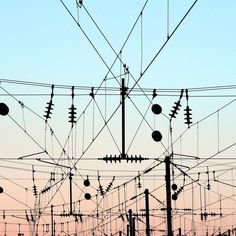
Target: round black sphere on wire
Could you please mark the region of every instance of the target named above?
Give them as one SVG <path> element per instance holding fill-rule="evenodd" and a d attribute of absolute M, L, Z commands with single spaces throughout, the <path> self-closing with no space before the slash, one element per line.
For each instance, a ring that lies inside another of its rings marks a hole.
<path fill-rule="evenodd" d="M 4 103 L 0 103 L 0 115 L 5 116 L 9 113 L 9 109 L 7 105 Z"/>
<path fill-rule="evenodd" d="M 176 193 L 175 192 L 172 196 L 172 200 L 176 201 L 178 197 Z"/>
<path fill-rule="evenodd" d="M 89 187 L 90 186 L 90 182 L 88 178 L 84 180 L 84 186 Z"/>
<path fill-rule="evenodd" d="M 155 142 L 160 142 L 162 139 L 162 134 L 158 131 L 156 130 L 152 132 L 152 137 Z"/>
<path fill-rule="evenodd" d="M 172 190 L 175 190 L 173 191 L 177 190 L 177 185 L 176 184 L 172 184 Z"/>
<path fill-rule="evenodd" d="M 4 192 L 2 191 L 4 191 L 2 187 L 0 185 L 0 194 Z"/>
<path fill-rule="evenodd" d="M 89 193 L 85 193 L 84 197 L 85 197 L 86 200 L 90 200 L 91 198 L 91 194 Z"/>
<path fill-rule="evenodd" d="M 157 115 L 161 113 L 162 111 L 162 107 L 158 104 L 153 104 L 152 107 L 152 112 Z"/>

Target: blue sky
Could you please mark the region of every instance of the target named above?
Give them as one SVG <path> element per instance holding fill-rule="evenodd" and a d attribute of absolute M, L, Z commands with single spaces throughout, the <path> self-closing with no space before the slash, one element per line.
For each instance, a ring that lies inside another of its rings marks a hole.
<path fill-rule="evenodd" d="M 1 1 L 0 6 L 0 32 L 1 38 L 0 49 L 1 53 L 0 60 L 0 77 L 8 79 L 74 84 L 89 84 L 98 85 L 107 71 L 104 65 L 89 44 L 82 33 L 65 10 L 59 0 L 38 2 L 23 0 L 25 1 Z M 229 84 L 234 83 L 235 71 L 235 44 L 236 38 L 235 15 L 236 3 L 232 0 L 223 1 L 215 0 L 204 1 L 199 0 L 195 7 L 147 73 L 142 82 L 143 86 L 177 87 L 181 84 L 185 86 L 203 86 Z M 144 1 L 116 1 L 95 1 L 85 0 L 85 5 L 113 46 L 118 51 L 131 27 L 139 13 Z M 166 10 L 165 1 L 149 1 L 143 15 L 143 33 L 144 67 L 157 51 L 166 36 L 166 27 L 165 16 Z M 105 59 L 109 66 L 114 58 L 114 54 L 99 35 L 97 31 L 91 23 L 83 9 L 80 9 L 80 24 Z M 137 78 L 140 66 L 140 25 L 139 22 L 124 51 L 124 60 Z M 174 28 L 180 18 L 193 1 L 176 1 L 170 1 L 170 29 Z M 76 16 L 75 1 L 64 1 Z"/>

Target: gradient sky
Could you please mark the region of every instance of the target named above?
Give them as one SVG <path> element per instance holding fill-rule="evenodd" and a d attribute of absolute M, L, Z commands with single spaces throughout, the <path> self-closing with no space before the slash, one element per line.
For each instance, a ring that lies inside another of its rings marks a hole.
<path fill-rule="evenodd" d="M 21 0 L 0 1 L 0 79 L 18 80 L 56 84 L 98 86 L 106 75 L 107 68 L 59 0 L 43 1 Z M 139 84 L 145 88 L 187 88 L 235 84 L 236 52 L 236 4 L 235 0 L 199 0 L 192 11 L 142 78 Z M 166 1 L 149 0 L 143 13 L 142 26 L 143 34 L 141 35 L 141 24 L 139 20 L 122 53 L 122 59 L 136 80 L 141 74 L 167 38 Z M 219 114 L 220 122 L 216 113 L 208 119 L 184 133 L 182 139 L 177 141 L 175 145 L 176 152 L 207 157 L 217 153 L 217 148 L 224 148 L 235 141 L 234 103 Z M 84 5 L 108 39 L 115 51 L 119 52 L 145 1 L 107 1 L 98 1 L 84 0 Z M 149 111 L 147 118 L 151 128 L 144 122 L 131 149 L 133 154 L 161 155 L 169 143 L 168 120 L 163 116 L 153 119 L 153 115 Z M 1 121 L 0 132 L 1 156 L 25 155 L 39 151 L 37 146 L 6 116 Z M 64 0 L 76 20 L 78 11 L 81 28 L 88 36 L 108 66 L 111 65 L 116 56 L 91 22 L 84 9 L 77 9 L 75 1 Z M 62 143 L 66 140 L 70 126 L 68 122 L 68 108 L 71 104 L 71 97 L 55 97 L 55 110 L 50 124 L 54 127 Z M 194 123 L 229 102 L 233 98 L 190 98 L 189 104 L 193 110 Z M 194 1 L 186 0 L 170 0 L 169 34 L 175 28 L 179 21 Z M 88 156 L 112 154 L 116 149 L 107 129 L 88 151 Z M 27 129 L 43 146 L 44 138 L 44 122 L 26 110 L 25 115 Z M 98 162 L 84 162 L 80 163 L 79 168 L 85 167 L 93 169 L 91 172 L 81 171 L 83 177 L 90 173 L 93 185 L 92 194 L 96 193 L 97 183 L 97 169 L 106 171 L 110 169 L 110 176 L 116 168 Z M 129 125 L 127 136 L 130 142 L 142 118 L 130 102 L 127 108 L 130 112 L 127 118 Z M 20 97 L 27 105 L 42 116 L 49 97 Z M 50 89 L 46 88 L 20 86 L 3 83 L 3 87 L 11 93 L 17 92 L 50 93 Z M 9 96 L 0 98 L 9 105 L 11 115 L 23 126 L 21 106 Z M 13 180 L 32 189 L 31 165 L 26 162 L 20 166 L 29 169 L 22 176 L 20 170 L 13 172 L 18 176 L 28 181 Z M 173 121 L 174 133 L 174 140 L 185 130 L 183 110 L 181 110 L 179 117 Z M 164 114 L 168 115 L 173 104 L 179 97 L 157 97 L 157 101 L 162 105 Z M 120 144 L 120 112 L 111 121 L 111 131 Z M 90 142 L 92 137 L 92 107 L 90 106 L 87 113 L 86 145 Z M 154 187 L 163 184 L 164 178 L 163 168 L 158 168 L 158 182 L 143 179 L 143 186 Z M 151 138 L 151 130 L 154 125 L 162 132 L 164 145 L 156 145 Z M 50 173 L 44 175 L 45 165 L 37 168 L 38 185 L 43 189 Z M 215 162 L 213 161 L 202 165 L 191 172 L 193 178 L 197 179 L 197 171 L 203 171 L 202 184 L 208 178 L 205 174 L 207 164 L 214 166 Z M 185 197 L 180 196 L 179 207 L 192 207 L 191 202 L 186 200 L 191 198 L 191 188 L 187 188 Z M 119 166 L 121 170 L 130 171 L 129 175 L 136 175 L 138 170 L 146 168 L 148 164 L 140 165 L 134 167 L 130 165 Z M 143 113 L 148 109 L 149 101 L 134 97 L 133 99 Z M 90 97 L 76 98 L 78 114 L 82 112 Z M 108 101 L 110 115 L 119 103 L 119 96 Z M 230 195 L 233 188 L 220 188 L 216 184 L 212 184 L 214 191 Z M 0 209 L 12 204 L 12 198 L 4 196 Z M 7 168 L 2 167 L 1 174 L 9 178 L 15 177 Z M 96 109 L 96 133 L 103 122 Z M 8 184 L 6 192 L 17 196 L 14 185 Z M 226 210 L 235 202 L 234 198 L 223 202 Z M 81 119 L 78 123 L 78 143 L 82 144 L 81 137 Z M 120 63 L 116 63 L 112 72 L 116 75 L 120 74 Z M 54 139 L 55 156 L 60 154 L 61 148 Z M 25 202 L 25 189 L 21 189 L 19 200 Z M 231 179 L 235 171 L 223 175 L 222 179 Z M 218 198 L 219 194 L 212 193 L 211 198 L 207 199 L 208 203 Z M 133 184 L 127 196 L 132 197 L 136 189 Z M 143 61 L 141 69 L 141 36 L 143 41 Z M 107 86 L 118 86 L 115 80 L 110 80 Z M 235 153 L 234 148 L 223 154 L 231 156 Z M 83 187 L 81 176 L 77 176 L 78 186 Z M 107 202 L 118 200 L 113 195 L 108 197 Z M 110 178 L 103 178 L 103 185 L 109 184 Z M 62 89 L 58 91 L 69 95 L 71 91 Z M 103 109 L 104 101 L 99 96 L 98 101 Z M 50 144 L 50 131 L 46 130 L 47 140 Z M 66 193 L 68 182 L 61 189 Z M 160 196 L 164 200 L 162 186 Z M 195 165 L 191 161 L 183 164 Z M 58 195 L 56 200 L 64 202 Z M 219 170 L 225 166 L 218 164 Z M 77 200 L 84 196 L 78 194 Z M 229 163 L 226 167 L 230 169 L 232 167 Z M 181 185 L 181 178 L 176 181 Z M 129 87 L 134 83 L 131 79 Z M 219 206 L 213 205 L 217 211 Z M 122 178 L 116 185 L 123 182 Z M 31 195 L 30 202 L 34 200 Z M 186 105 L 186 99 L 182 104 Z M 120 170 L 119 174 L 125 174 Z M 49 172 L 54 170 L 50 167 Z"/>

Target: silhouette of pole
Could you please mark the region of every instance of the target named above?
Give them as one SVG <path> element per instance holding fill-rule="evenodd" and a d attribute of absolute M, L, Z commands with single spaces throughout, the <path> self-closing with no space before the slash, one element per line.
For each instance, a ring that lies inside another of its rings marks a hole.
<path fill-rule="evenodd" d="M 131 225 L 127 224 L 127 236 L 130 236 L 130 226 Z"/>
<path fill-rule="evenodd" d="M 122 78 L 121 91 L 121 100 L 122 116 L 122 149 L 121 158 L 125 158 L 126 157 L 125 146 L 125 97 L 127 89 L 125 86 L 125 80 L 126 79 Z"/>
<path fill-rule="evenodd" d="M 133 217 L 132 220 L 132 236 L 135 236 L 136 231 L 135 222 L 135 217 Z"/>
<path fill-rule="evenodd" d="M 54 230 L 53 228 L 54 232 L 54 236 L 56 235 L 56 223 L 54 219 Z"/>
<path fill-rule="evenodd" d="M 54 226 L 53 213 L 53 205 L 51 205 L 51 235 L 54 236 Z"/>
<path fill-rule="evenodd" d="M 172 215 L 171 198 L 171 187 L 170 164 L 170 156 L 166 156 L 165 159 L 165 164 L 166 174 L 165 178 L 166 182 L 166 192 L 167 210 L 167 228 L 168 236 L 172 236 L 173 235 L 172 230 Z"/>
<path fill-rule="evenodd" d="M 132 223 L 133 225 L 132 218 L 132 211 L 130 208 L 128 212 L 129 214 L 129 226 L 130 236 L 133 236 L 133 226 Z"/>
<path fill-rule="evenodd" d="M 144 192 L 145 196 L 145 200 L 146 216 L 146 236 L 150 236 L 150 223 L 149 216 L 150 216 L 149 209 L 149 190 L 147 189 L 146 188 Z"/>
<path fill-rule="evenodd" d="M 122 231 L 119 231 L 119 236 L 122 236 Z"/>
<path fill-rule="evenodd" d="M 181 236 L 182 235 L 181 228 L 178 229 L 179 233 L 179 236 Z"/>
<path fill-rule="evenodd" d="M 6 234 L 7 230 L 7 223 L 5 222 L 4 232 L 4 236 L 8 235 Z"/>
<path fill-rule="evenodd" d="M 72 177 L 73 175 L 70 171 L 69 175 L 70 187 L 70 215 L 74 214 L 73 213 L 72 206 Z"/>

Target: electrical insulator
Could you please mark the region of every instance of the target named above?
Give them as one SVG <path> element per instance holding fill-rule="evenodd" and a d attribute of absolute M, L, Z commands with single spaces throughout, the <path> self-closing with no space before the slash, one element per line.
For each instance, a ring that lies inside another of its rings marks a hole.
<path fill-rule="evenodd" d="M 83 221 L 82 214 L 79 214 L 80 222 L 83 223 Z"/>
<path fill-rule="evenodd" d="M 156 89 L 153 90 L 152 99 L 153 99 L 157 96 Z"/>
<path fill-rule="evenodd" d="M 40 192 L 43 194 L 49 191 L 51 187 L 50 186 L 45 188 Z"/>
<path fill-rule="evenodd" d="M 180 111 L 181 103 L 180 105 L 180 100 L 174 103 L 176 105 L 174 105 L 172 110 L 170 111 L 173 113 L 169 114 L 171 118 L 172 120 L 172 118 L 176 118 L 176 114 L 177 116 L 179 109 Z"/>
<path fill-rule="evenodd" d="M 191 114 L 192 115 L 191 111 L 193 110 L 191 109 L 190 109 L 188 105 L 187 104 L 185 111 L 184 109 L 185 113 L 184 116 L 185 114 L 185 118 L 184 119 L 186 120 L 185 123 L 186 124 L 188 125 L 188 129 L 192 123 L 191 119 L 192 120 Z"/>
<path fill-rule="evenodd" d="M 112 180 L 108 185 L 105 192 L 106 194 L 109 190 L 110 192 L 111 187 L 112 188 L 114 180 L 115 180 L 115 176 L 114 175 Z"/>
<path fill-rule="evenodd" d="M 50 118 L 52 117 L 50 116 L 52 113 L 53 108 L 54 104 L 53 105 L 52 100 L 49 101 L 51 102 L 46 103 L 49 105 L 45 108 L 48 109 L 44 112 L 47 113 L 43 116 L 46 118 L 46 121 Z"/>
<path fill-rule="evenodd" d="M 129 68 L 125 63 L 123 66 L 124 70 L 125 75 L 126 74 L 129 73 Z"/>
<path fill-rule="evenodd" d="M 207 189 L 210 190 L 211 188 L 211 186 L 208 182 L 207 187 Z"/>
<path fill-rule="evenodd" d="M 94 86 L 93 88 L 92 86 L 91 91 L 89 95 L 94 99 L 95 96 L 94 91 Z"/>
<path fill-rule="evenodd" d="M 29 219 L 29 217 L 26 210 L 25 209 L 26 218 L 27 222 L 31 221 Z"/>
<path fill-rule="evenodd" d="M 76 116 L 77 112 L 76 114 L 76 109 L 73 104 L 72 104 L 70 108 L 68 109 L 70 110 L 69 113 L 69 122 L 73 124 L 76 122 Z"/>
<path fill-rule="evenodd" d="M 103 196 L 104 194 L 103 186 L 101 185 L 99 185 L 99 190 L 101 195 Z"/>
<path fill-rule="evenodd" d="M 76 0 L 76 3 L 79 8 L 82 8 L 83 2 L 83 0 Z"/>
<path fill-rule="evenodd" d="M 52 85 L 51 88 L 52 92 L 51 90 L 51 97 L 49 102 L 47 103 L 48 105 L 46 108 L 45 114 L 46 113 L 44 116 L 46 119 L 46 123 L 48 119 L 52 117 L 50 116 L 52 113 L 53 107 L 54 105 L 52 101 L 54 94 L 54 85 Z"/>
<path fill-rule="evenodd" d="M 32 212 L 30 212 L 31 217 L 31 221 L 34 222 L 34 218 Z"/>
<path fill-rule="evenodd" d="M 171 114 L 169 114 L 171 118 L 172 120 L 172 118 L 176 118 L 176 114 L 177 116 L 179 109 L 180 111 L 181 104 L 180 103 L 183 96 L 184 91 L 182 88 L 180 96 L 178 101 L 173 104 L 175 104 L 172 108 L 174 109 L 171 110 Z"/>
<path fill-rule="evenodd" d="M 203 213 L 200 214 L 201 220 L 201 221 L 205 220 L 203 218 Z"/>
<path fill-rule="evenodd" d="M 142 185 L 140 181 L 139 181 L 137 185 L 139 189 L 143 186 Z"/>
<path fill-rule="evenodd" d="M 33 187 L 33 192 L 36 197 L 38 195 L 37 186 L 35 184 Z"/>

